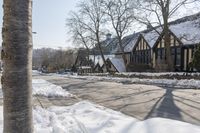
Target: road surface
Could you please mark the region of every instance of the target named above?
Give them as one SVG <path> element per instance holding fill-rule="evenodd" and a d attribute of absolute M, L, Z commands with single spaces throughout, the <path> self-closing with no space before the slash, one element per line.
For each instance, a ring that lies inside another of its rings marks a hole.
<path fill-rule="evenodd" d="M 142 120 L 154 117 L 160 117 L 173 119 L 183 121 L 194 124 L 200 125 L 200 90 L 190 89 L 184 89 L 166 88 L 150 85 L 143 85 L 120 83 L 108 81 L 91 80 L 74 78 L 64 77 L 59 76 L 55 75 L 51 76 L 52 75 L 34 75 L 34 78 L 44 79 L 54 84 L 61 86 L 68 91 L 76 96 L 75 98 L 59 99 L 48 98 L 43 98 L 39 97 L 38 100 L 35 97 L 35 101 L 39 101 L 37 104 L 46 107 L 54 105 L 61 106 L 70 105 L 82 100 L 87 100 L 115 110 L 120 111 L 125 114 L 136 118 Z"/>

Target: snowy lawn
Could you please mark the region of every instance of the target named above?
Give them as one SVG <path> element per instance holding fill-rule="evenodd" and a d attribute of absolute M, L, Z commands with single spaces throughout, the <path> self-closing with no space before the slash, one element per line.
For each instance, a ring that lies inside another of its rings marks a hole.
<path fill-rule="evenodd" d="M 179 75 L 180 76 L 185 76 L 186 74 L 190 76 L 200 76 L 200 73 L 197 72 L 195 73 L 196 72 L 192 73 L 178 72 L 161 72 L 157 73 L 143 72 L 126 72 L 122 73 L 115 73 L 118 75 L 124 75 L 129 76 L 133 75 L 142 76 L 158 76 L 156 77 L 160 76 L 164 76 L 168 75 L 173 76 Z"/>
<path fill-rule="evenodd" d="M 183 72 L 122 72 L 118 73 L 115 73 L 115 75 L 122 76 L 129 76 L 127 77 L 134 76 L 143 76 L 152 77 L 167 76 L 188 76 L 186 75 L 191 76 L 200 76 L 200 73 L 198 72 L 189 73 Z M 86 73 L 86 75 L 93 76 L 108 76 L 111 74 L 107 73 Z"/>
<path fill-rule="evenodd" d="M 178 121 L 160 118 L 156 118 L 150 119 L 143 121 L 139 121 L 131 117 L 125 115 L 119 112 L 114 111 L 91 103 L 86 101 L 83 101 L 72 106 L 64 107 L 52 107 L 45 109 L 39 107 L 35 107 L 33 111 L 34 115 L 34 123 L 35 133 L 170 133 L 200 133 L 200 127 L 190 124 Z M 0 132 L 2 132 L 3 122 L 2 105 L 0 108 L 0 128 L 1 128 Z"/>
<path fill-rule="evenodd" d="M 33 89 L 32 91 L 33 95 L 38 96 L 53 97 L 72 97 L 73 95 L 68 92 L 61 87 L 53 84 L 45 80 L 41 79 L 33 79 L 32 82 Z M 0 87 L 0 98 L 4 97 L 3 96 L 1 86 Z"/>

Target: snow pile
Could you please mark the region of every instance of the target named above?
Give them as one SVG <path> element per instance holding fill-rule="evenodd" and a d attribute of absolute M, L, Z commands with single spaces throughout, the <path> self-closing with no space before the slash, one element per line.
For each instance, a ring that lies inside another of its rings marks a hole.
<path fill-rule="evenodd" d="M 155 85 L 162 86 L 182 88 L 187 89 L 185 88 L 199 89 L 200 87 L 200 80 L 190 79 L 180 79 L 182 80 L 174 79 L 152 79 L 148 78 L 144 79 L 136 78 L 126 78 L 112 77 L 108 75 L 109 76 L 76 76 L 68 75 L 64 75 L 64 77 L 79 79 L 95 80 L 104 81 L 112 81 L 122 83 L 129 83 L 140 84 Z"/>
<path fill-rule="evenodd" d="M 159 118 L 155 118 L 143 121 L 139 121 L 134 118 L 125 115 L 119 112 L 115 111 L 84 101 L 69 107 L 52 107 L 46 110 L 38 107 L 34 111 L 34 118 L 35 130 L 36 132 L 59 133 L 69 132 L 80 133 L 104 133 L 108 132 L 113 133 L 134 133 L 132 132 L 141 133 L 168 133 L 170 128 L 170 133 L 196 133 L 200 132 L 200 127 L 195 126 L 187 123 L 166 119 Z"/>
<path fill-rule="evenodd" d="M 95 105 L 85 101 L 83 101 L 72 106 L 66 107 L 51 107 L 46 110 L 39 107 L 37 107 L 34 111 L 34 120 L 35 130 L 36 132 L 57 133 L 71 132 L 78 133 L 85 133 L 116 132 L 114 133 L 126 131 L 126 126 L 135 122 L 136 122 L 136 119 L 126 116 L 118 112 L 110 110 L 111 109 L 105 109 L 104 107 Z"/>
<path fill-rule="evenodd" d="M 36 76 L 41 74 L 42 73 L 37 70 L 32 70 L 32 76 Z"/>
<path fill-rule="evenodd" d="M 34 127 L 35 133 L 93 133 L 149 133 L 169 133 L 169 129 L 171 133 L 200 133 L 200 127 L 191 124 L 173 120 L 160 118 L 154 118 L 143 121 L 139 121 L 134 118 L 125 115 L 119 112 L 114 111 L 91 103 L 86 101 L 82 101 L 72 106 L 64 107 L 51 107 L 47 109 L 44 109 L 40 107 L 35 107 L 33 110 L 33 115 Z M 0 133 L 4 132 L 3 131 L 3 108 L 4 107 L 0 106 Z"/>
<path fill-rule="evenodd" d="M 70 97 L 73 95 L 63 89 L 62 87 L 58 86 L 46 81 L 47 80 L 39 79 L 35 79 L 32 81 L 33 87 L 33 95 L 51 97 Z"/>
<path fill-rule="evenodd" d="M 34 108 L 33 112 L 34 120 L 34 125 L 35 133 L 93 133 L 170 133 L 185 133 L 200 133 L 200 127 L 190 124 L 178 121 L 160 118 L 156 118 L 150 119 L 143 121 L 139 121 L 134 118 L 125 115 L 119 112 L 114 111 L 91 103 L 86 101 L 83 101 L 72 106 L 64 107 L 51 107 L 47 109 L 42 109 L 44 108 L 38 107 Z M 3 118 L 2 113 L 3 115 L 2 105 L 0 108 L 0 132 L 2 132 L 3 126 Z"/>
<path fill-rule="evenodd" d="M 32 88 L 33 86 L 32 94 L 36 96 L 54 97 L 72 97 L 73 95 L 63 89 L 62 87 L 58 86 L 46 81 L 47 80 L 39 79 L 33 79 L 32 82 Z M 0 98 L 3 98 L 2 87 L 0 84 Z"/>
<path fill-rule="evenodd" d="M 116 73 L 116 75 L 132 76 L 136 75 L 137 76 L 147 76 L 151 77 L 155 76 L 159 77 L 157 76 L 168 76 L 166 75 L 173 76 L 177 76 L 175 75 L 182 76 L 200 76 L 200 73 L 196 72 L 197 73 L 192 73 L 178 72 L 163 72 L 157 73 L 143 72 L 126 72 L 122 73 Z"/>

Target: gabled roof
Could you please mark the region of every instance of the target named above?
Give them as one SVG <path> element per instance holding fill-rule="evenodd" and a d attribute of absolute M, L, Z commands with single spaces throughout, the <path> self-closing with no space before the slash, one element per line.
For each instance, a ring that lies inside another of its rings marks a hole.
<path fill-rule="evenodd" d="M 119 72 L 126 72 L 126 68 L 124 62 L 122 58 L 113 58 L 109 60 L 111 61 L 111 62 L 117 70 Z"/>
<path fill-rule="evenodd" d="M 187 45 L 200 43 L 200 18 L 198 18 L 194 16 L 193 17 L 195 18 L 191 19 L 191 17 L 188 17 L 188 19 L 184 18 L 185 22 L 184 20 L 183 22 L 179 20 L 176 20 L 181 22 L 182 23 L 172 24 L 171 24 L 169 28 L 170 28 L 170 29 L 175 35 L 183 44 L 183 45 Z"/>
<path fill-rule="evenodd" d="M 101 65 L 100 67 L 99 63 L 97 63 L 94 68 L 94 70 L 99 69 L 101 69 Z"/>
<path fill-rule="evenodd" d="M 130 36 L 131 38 L 128 44 L 124 47 L 124 51 L 127 52 L 131 52 L 135 46 L 138 41 L 139 41 L 141 35 L 142 36 L 143 36 L 146 41 L 151 48 L 152 48 L 159 37 L 160 35 L 154 30 L 145 30 L 134 34 Z M 158 30 L 158 32 L 160 31 L 162 30 Z"/>
<path fill-rule="evenodd" d="M 184 17 L 180 19 L 178 19 L 169 23 L 169 29 L 172 34 L 174 34 L 183 45 L 188 45 L 200 43 L 200 13 L 199 13 L 189 16 Z"/>
<path fill-rule="evenodd" d="M 148 30 L 141 33 L 144 38 L 150 47 L 152 48 L 156 42 L 160 35 L 162 31 L 162 30 L 163 29 L 159 28 L 155 30 Z"/>
<path fill-rule="evenodd" d="M 124 38 L 123 40 L 127 38 L 129 38 L 126 40 L 128 40 L 124 48 L 124 52 L 131 52 L 134 47 L 136 44 L 140 36 L 140 33 L 135 33 L 131 35 Z"/>
<path fill-rule="evenodd" d="M 200 43 L 200 13 L 198 13 L 193 15 L 184 17 L 180 19 L 173 21 L 168 24 L 170 24 L 169 28 L 172 33 L 183 43 L 183 45 L 195 44 Z M 138 41 L 140 35 L 142 35 L 147 42 L 151 48 L 153 47 L 163 31 L 161 27 L 154 27 L 156 28 L 156 32 L 154 29 L 149 29 L 136 33 L 135 33 L 124 38 L 124 39 L 128 38 L 129 39 L 129 43 L 124 47 L 124 51 L 127 52 L 131 52 Z"/>
<path fill-rule="evenodd" d="M 114 67 L 117 71 L 118 72 L 126 72 L 126 67 L 122 58 L 116 57 L 110 57 L 105 60 L 108 61 L 114 66 Z M 105 67 L 104 63 L 101 67 Z"/>
<path fill-rule="evenodd" d="M 193 15 L 184 17 L 180 19 L 173 21 L 168 24 L 170 25 L 169 27 L 170 31 L 181 41 L 183 45 L 187 45 L 200 43 L 200 13 L 198 13 Z M 159 39 L 160 35 L 162 35 L 163 31 L 161 27 L 157 26 L 158 27 L 153 27 L 157 30 L 155 31 L 153 28 L 142 31 L 126 36 L 122 39 L 123 49 L 124 47 L 124 52 L 129 53 L 127 52 L 132 52 L 133 49 L 137 42 L 139 41 L 141 35 L 143 37 L 151 48 L 153 48 L 153 47 L 158 39 Z M 118 53 L 121 51 L 118 45 L 118 41 L 117 38 L 112 38 L 106 46 L 112 45 L 116 47 L 111 53 Z"/>
<path fill-rule="evenodd" d="M 135 46 L 138 42 L 141 36 L 143 36 L 143 37 L 151 48 L 152 48 L 159 37 L 162 31 L 160 27 L 159 29 L 156 30 L 158 31 L 152 30 L 154 29 L 149 29 L 139 32 L 132 34 L 123 38 L 123 43 L 122 41 L 124 48 L 124 52 L 131 52 Z M 160 34 L 159 34 L 156 32 L 160 32 Z"/>

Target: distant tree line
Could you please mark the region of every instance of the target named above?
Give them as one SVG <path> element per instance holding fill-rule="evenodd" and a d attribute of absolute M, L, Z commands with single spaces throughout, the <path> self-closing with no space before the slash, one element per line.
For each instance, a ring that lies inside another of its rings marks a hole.
<path fill-rule="evenodd" d="M 67 69 L 71 69 L 76 59 L 77 54 L 76 50 L 68 49 L 69 50 L 59 49 L 43 48 L 41 49 L 34 49 L 33 52 L 33 69 L 39 70 L 43 70 L 42 69 L 49 72 L 56 72 Z"/>

